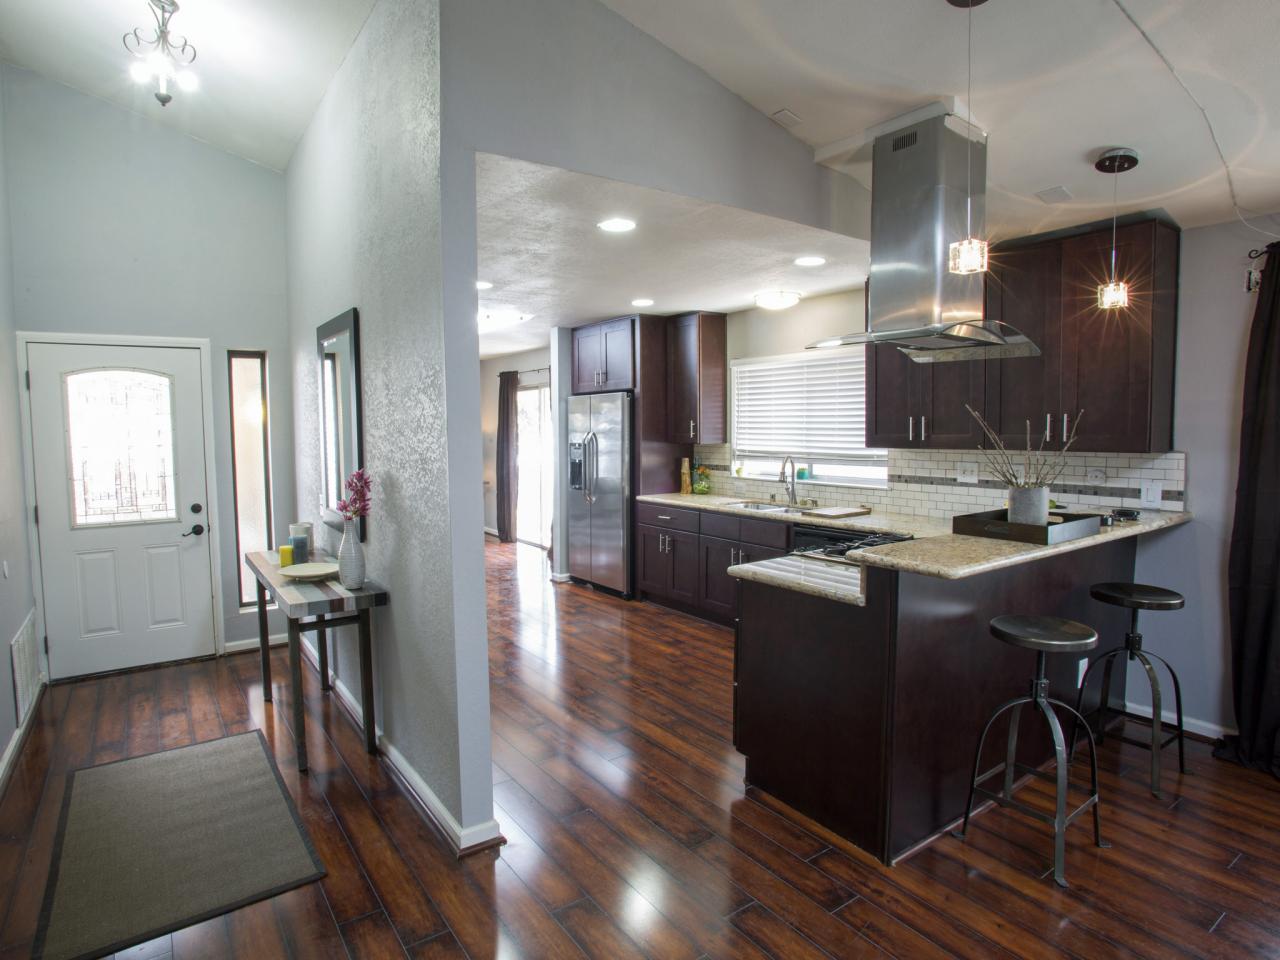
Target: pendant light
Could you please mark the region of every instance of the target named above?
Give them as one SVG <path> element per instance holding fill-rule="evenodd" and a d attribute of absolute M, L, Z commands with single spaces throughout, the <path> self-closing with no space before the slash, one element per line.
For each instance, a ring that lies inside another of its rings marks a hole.
<path fill-rule="evenodd" d="M 968 130 L 966 137 L 967 169 L 966 232 L 964 240 L 952 242 L 949 247 L 948 270 L 955 274 L 971 274 L 985 272 L 988 267 L 988 244 L 986 240 L 974 236 L 972 230 L 972 110 L 971 101 L 972 79 L 972 8 L 985 2 L 985 0 L 947 0 L 953 6 L 967 8 L 968 29 L 967 80 L 966 106 Z"/>
<path fill-rule="evenodd" d="M 1129 306 L 1129 291 L 1127 283 L 1118 279 L 1116 269 L 1116 247 L 1118 204 L 1118 175 L 1136 167 L 1139 161 L 1137 153 L 1129 148 L 1113 148 L 1104 152 L 1095 163 L 1095 170 L 1113 175 L 1113 206 L 1112 239 L 1110 262 L 1110 270 L 1107 282 L 1099 284 L 1097 288 L 1097 306 L 1101 309 L 1119 309 Z"/>

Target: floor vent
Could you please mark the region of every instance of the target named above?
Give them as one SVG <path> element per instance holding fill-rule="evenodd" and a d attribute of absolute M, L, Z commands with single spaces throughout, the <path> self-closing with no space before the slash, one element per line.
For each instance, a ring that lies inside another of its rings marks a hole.
<path fill-rule="evenodd" d="M 11 660 L 17 711 L 17 720 L 19 724 L 23 722 L 34 701 L 39 689 L 39 667 L 35 631 L 34 610 L 11 641 Z"/>

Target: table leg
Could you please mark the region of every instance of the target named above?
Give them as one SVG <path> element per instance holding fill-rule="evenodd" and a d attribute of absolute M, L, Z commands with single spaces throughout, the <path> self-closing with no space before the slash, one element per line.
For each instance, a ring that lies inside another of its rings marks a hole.
<path fill-rule="evenodd" d="M 301 633 L 297 619 L 288 618 L 288 642 L 290 673 L 290 694 L 292 703 L 293 729 L 296 746 L 297 767 L 300 772 L 306 772 L 308 768 L 306 745 L 304 697 L 301 666 Z"/>
<path fill-rule="evenodd" d="M 359 611 L 359 647 L 361 682 L 361 694 L 364 730 L 367 751 L 372 754 L 377 753 L 371 644 L 371 615 L 368 607 Z"/>
<path fill-rule="evenodd" d="M 272 702 L 272 688 L 266 590 L 260 580 L 256 582 L 257 613 L 260 638 L 261 671 L 262 689 L 264 702 Z"/>
<path fill-rule="evenodd" d="M 331 691 L 330 675 L 328 665 L 328 648 L 326 628 L 321 620 L 317 619 L 316 634 L 316 645 L 321 691 Z"/>

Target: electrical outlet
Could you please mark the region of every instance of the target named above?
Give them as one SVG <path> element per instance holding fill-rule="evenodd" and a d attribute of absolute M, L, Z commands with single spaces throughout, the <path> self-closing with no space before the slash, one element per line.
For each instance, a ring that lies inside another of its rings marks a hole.
<path fill-rule="evenodd" d="M 955 478 L 958 483 L 973 484 L 977 484 L 979 479 L 978 475 L 979 471 L 979 465 L 975 462 L 960 462 L 955 465 Z"/>
<path fill-rule="evenodd" d="M 1165 483 L 1161 480 L 1143 480 L 1141 484 L 1141 506 L 1146 507 L 1159 508 L 1162 504 L 1162 496 Z"/>
<path fill-rule="evenodd" d="M 1094 486 L 1105 485 L 1107 480 L 1106 470 L 1101 467 L 1092 467 L 1087 469 L 1086 478 L 1087 483 Z"/>

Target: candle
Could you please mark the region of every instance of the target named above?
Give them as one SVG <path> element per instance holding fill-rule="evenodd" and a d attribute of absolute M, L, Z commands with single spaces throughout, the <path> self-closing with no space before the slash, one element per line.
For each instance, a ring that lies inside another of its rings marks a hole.
<path fill-rule="evenodd" d="M 309 541 L 307 536 L 303 535 L 299 536 L 290 536 L 290 541 L 294 558 L 297 563 L 304 563 L 308 562 L 309 554 Z"/>
<path fill-rule="evenodd" d="M 290 545 L 281 545 L 278 550 L 279 556 L 280 566 L 285 567 L 293 565 L 293 547 Z"/>

